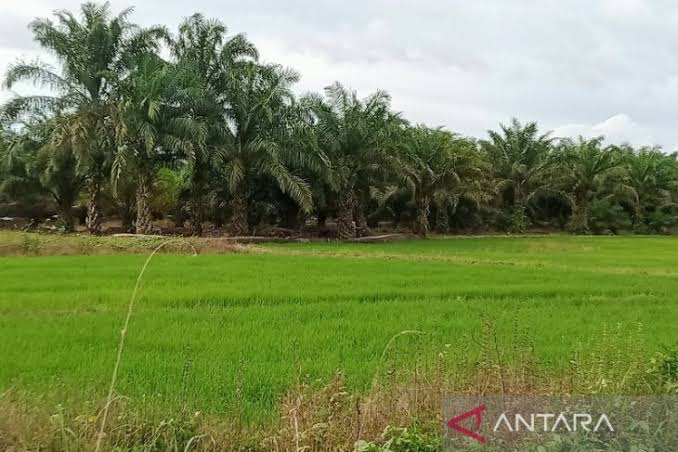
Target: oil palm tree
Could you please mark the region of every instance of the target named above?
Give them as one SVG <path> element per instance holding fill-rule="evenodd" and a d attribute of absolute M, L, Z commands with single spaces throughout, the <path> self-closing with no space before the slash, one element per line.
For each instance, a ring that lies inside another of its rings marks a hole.
<path fill-rule="evenodd" d="M 71 123 L 70 143 L 77 155 L 79 170 L 85 175 L 88 194 L 87 228 L 92 233 L 99 233 L 101 228 L 101 194 L 111 160 L 113 143 L 107 121 L 113 88 L 110 81 L 118 79 L 134 65 L 139 55 L 157 50 L 158 40 L 165 35 L 164 29 L 157 27 L 141 29 L 127 20 L 133 9 L 127 9 L 113 17 L 108 3 L 99 4 L 88 2 L 80 7 L 80 18 L 68 11 L 58 11 L 54 13 L 56 23 L 49 19 L 36 19 L 30 26 L 36 41 L 56 58 L 60 69 L 55 69 L 39 61 L 31 62 L 19 61 L 10 67 L 5 80 L 5 86 L 10 88 L 20 81 L 29 80 L 51 89 L 51 95 L 16 97 L 8 102 L 3 109 L 7 115 L 16 118 L 22 115 L 38 112 L 56 114 L 66 110 Z"/>
<path fill-rule="evenodd" d="M 215 89 L 224 85 L 232 78 L 237 66 L 258 59 L 258 52 L 255 46 L 242 34 L 227 37 L 227 27 L 220 21 L 206 18 L 200 14 L 195 14 L 182 22 L 177 36 L 170 39 L 171 50 L 177 62 L 189 65 L 199 77 L 207 89 Z"/>
<path fill-rule="evenodd" d="M 510 203 L 512 210 L 512 231 L 517 232 L 524 232 L 528 224 L 527 209 L 529 202 L 543 185 L 543 178 L 548 162 L 548 154 L 553 141 L 549 133 L 539 135 L 538 125 L 534 122 L 523 125 L 514 118 L 509 126 L 500 124 L 501 131 L 488 131 L 489 139 L 481 142 L 482 147 L 493 164 L 498 188 L 504 199 Z"/>
<path fill-rule="evenodd" d="M 674 156 L 664 154 L 659 149 L 645 147 L 635 151 L 629 146 L 622 146 L 621 150 L 624 155 L 624 162 L 628 177 L 627 182 L 628 188 L 624 193 L 631 204 L 633 211 L 633 223 L 636 230 L 645 231 L 647 227 L 648 214 L 659 210 L 675 207 L 675 196 L 678 191 L 678 163 Z"/>
<path fill-rule="evenodd" d="M 111 121 L 114 127 L 116 142 L 113 177 L 114 184 L 125 172 L 132 172 L 136 179 L 136 232 L 142 234 L 153 232 L 150 199 L 154 184 L 154 177 L 161 167 L 192 153 L 194 143 L 203 143 L 205 132 L 203 125 L 182 112 L 183 87 L 177 84 L 182 77 L 178 77 L 174 66 L 163 61 L 157 55 L 147 55 L 126 78 L 117 83 L 116 98 L 112 105 Z"/>
<path fill-rule="evenodd" d="M 72 209 L 78 198 L 85 180 L 77 171 L 77 161 L 71 147 L 57 145 L 54 136 L 65 132 L 69 129 L 63 125 L 68 121 L 63 117 L 50 120 L 33 121 L 25 125 L 21 132 L 13 135 L 0 155 L 0 172 L 4 172 L 5 176 L 0 184 L 0 192 L 7 194 L 16 199 L 23 197 L 27 194 L 37 194 L 47 196 L 52 202 L 65 232 L 73 232 L 75 224 Z"/>
<path fill-rule="evenodd" d="M 401 156 L 401 172 L 410 187 L 415 209 L 413 232 L 425 236 L 429 230 L 429 213 L 431 204 L 435 203 L 438 210 L 446 212 L 451 204 L 453 208 L 462 196 L 477 199 L 481 198 L 480 181 L 483 176 L 483 165 L 474 142 L 439 128 L 433 129 L 422 126 L 409 129 Z"/>
<path fill-rule="evenodd" d="M 311 113 L 310 123 L 313 131 L 312 146 L 317 152 L 322 163 L 321 176 L 326 185 L 334 194 L 337 200 L 336 210 L 337 214 L 338 234 L 341 239 L 348 239 L 356 236 L 355 208 L 360 195 L 356 192 L 359 184 L 363 184 L 373 173 L 383 173 L 387 168 L 395 166 L 395 153 L 386 151 L 395 149 L 394 137 L 399 133 L 404 121 L 391 111 L 390 96 L 382 91 L 378 91 L 363 99 L 359 99 L 355 91 L 350 91 L 337 82 L 325 89 L 325 97 L 310 95 L 303 100 Z"/>
<path fill-rule="evenodd" d="M 594 195 L 606 192 L 611 193 L 622 191 L 626 172 L 620 153 L 613 146 L 603 146 L 603 137 L 587 139 L 580 136 L 577 140 L 567 139 L 561 141 L 553 155 L 553 166 L 550 175 L 552 181 L 550 185 L 557 188 L 571 207 L 572 211 L 569 227 L 573 232 L 582 233 L 589 233 L 589 203 Z"/>
<path fill-rule="evenodd" d="M 192 94 L 184 99 L 183 108 L 208 129 L 204 142 L 195 144 L 193 153 L 187 161 L 190 178 L 187 178 L 186 190 L 189 199 L 188 211 L 195 234 L 201 234 L 210 186 L 210 177 L 217 152 L 221 145 L 222 132 L 227 126 L 226 110 L 230 104 L 228 94 L 232 92 L 231 85 L 237 81 L 239 72 L 246 69 L 248 64 L 258 59 L 257 48 L 243 35 L 227 36 L 227 27 L 219 21 L 208 19 L 198 13 L 187 19 L 180 25 L 178 35 L 171 40 L 171 49 L 177 64 L 188 77 L 189 83 L 195 87 Z"/>
<path fill-rule="evenodd" d="M 25 124 L 21 133 L 15 130 L 7 130 L 3 132 L 2 146 L 0 146 L 0 193 L 5 199 L 26 204 L 34 203 L 44 194 L 38 176 L 35 163 L 39 149 L 47 142 L 38 132 L 38 128 L 34 125 Z"/>
<path fill-rule="evenodd" d="M 265 66 L 251 62 L 241 68 L 228 85 L 226 96 L 228 103 L 224 112 L 226 122 L 219 132 L 219 144 L 216 150 L 216 169 L 222 188 L 221 195 L 229 200 L 231 215 L 231 230 L 236 235 L 246 234 L 250 228 L 248 215 L 254 180 L 263 177 L 264 181 L 274 184 L 285 194 L 289 195 L 307 213 L 312 209 L 312 198 L 310 189 L 306 181 L 289 169 L 305 164 L 303 148 L 289 138 L 290 129 L 286 126 L 294 110 L 294 99 L 291 87 L 298 79 L 298 75 L 293 71 L 276 66 Z"/>

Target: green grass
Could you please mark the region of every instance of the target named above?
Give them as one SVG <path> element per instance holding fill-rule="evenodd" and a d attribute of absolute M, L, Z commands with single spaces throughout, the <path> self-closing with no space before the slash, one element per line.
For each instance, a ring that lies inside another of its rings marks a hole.
<path fill-rule="evenodd" d="M 238 413 L 246 419 L 262 419 L 274 412 L 282 395 L 296 382 L 328 381 L 337 370 L 343 372 L 352 391 L 366 391 L 376 375 L 389 369 L 433 366 L 441 351 L 458 350 L 446 363 L 450 369 L 473 362 L 482 351 L 477 339 L 484 323 L 490 322 L 496 330 L 498 346 L 508 350 L 520 337 L 529 336 L 541 368 L 555 376 L 564 371 L 575 351 L 583 350 L 617 325 L 630 334 L 642 323 L 648 354 L 676 345 L 675 323 L 678 318 L 678 239 L 647 237 L 609 238 L 555 236 L 530 238 L 457 238 L 382 244 L 319 244 L 267 245 L 268 252 L 252 254 L 157 255 L 148 269 L 130 327 L 117 388 L 134 406 L 170 410 L 185 406 L 219 415 Z M 0 258 L 0 392 L 10 388 L 65 403 L 103 399 L 109 381 L 126 306 L 144 255 L 115 255 Z M 399 336 L 381 361 L 385 346 L 393 336 L 404 330 L 417 330 L 426 334 Z"/>

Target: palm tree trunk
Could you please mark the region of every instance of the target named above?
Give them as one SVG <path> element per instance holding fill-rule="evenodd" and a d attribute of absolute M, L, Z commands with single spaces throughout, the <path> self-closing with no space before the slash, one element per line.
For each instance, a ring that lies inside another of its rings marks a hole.
<path fill-rule="evenodd" d="M 194 194 L 191 198 L 189 204 L 190 210 L 190 214 L 189 219 L 193 234 L 197 236 L 202 236 L 203 232 L 203 224 L 205 216 L 205 197 L 201 194 Z"/>
<path fill-rule="evenodd" d="M 189 218 L 190 224 L 194 235 L 198 236 L 202 236 L 203 232 L 203 224 L 206 217 L 207 199 L 207 195 L 209 191 L 209 185 L 207 179 L 207 171 L 204 164 L 194 166 L 194 172 L 192 176 L 192 182 L 189 197 L 190 195 L 189 208 L 190 206 Z"/>
<path fill-rule="evenodd" d="M 439 206 L 437 210 L 436 217 L 436 232 L 441 233 L 445 233 L 449 232 L 449 216 L 447 206 Z"/>
<path fill-rule="evenodd" d="M 66 233 L 70 233 L 74 231 L 74 227 L 75 221 L 73 216 L 71 212 L 71 208 L 74 202 L 69 199 L 64 199 L 59 196 L 53 192 L 52 196 L 55 202 L 57 212 L 59 221 L 61 225 Z"/>
<path fill-rule="evenodd" d="M 527 225 L 526 224 L 525 206 L 521 203 L 517 203 L 514 207 L 512 219 L 512 232 L 517 233 L 525 233 Z"/>
<path fill-rule="evenodd" d="M 190 223 L 194 235 L 199 237 L 203 235 L 203 220 L 202 215 L 196 214 L 192 214 Z"/>
<path fill-rule="evenodd" d="M 140 175 L 137 187 L 136 201 L 137 205 L 136 232 L 138 234 L 151 234 L 153 231 L 152 215 L 150 206 L 151 186 L 151 178 L 146 174 Z"/>
<path fill-rule="evenodd" d="M 118 193 L 119 197 L 118 199 L 117 212 L 121 220 L 121 227 L 127 232 L 134 232 L 134 223 L 136 216 L 136 189 L 133 194 L 123 193 L 125 194 Z"/>
<path fill-rule="evenodd" d="M 248 205 L 247 198 L 243 190 L 240 190 L 233 194 L 230 204 L 232 212 L 231 221 L 231 233 L 236 236 L 246 235 L 249 233 L 248 210 Z"/>
<path fill-rule="evenodd" d="M 635 232 L 645 232 L 645 219 L 644 210 L 639 203 L 634 206 L 633 223 L 633 228 Z"/>
<path fill-rule="evenodd" d="M 573 210 L 569 228 L 572 232 L 577 233 L 581 233 L 585 234 L 590 232 L 589 227 L 588 220 L 589 212 L 588 203 L 585 196 L 577 198 L 574 207 L 573 205 Z"/>
<path fill-rule="evenodd" d="M 356 230 L 356 235 L 359 237 L 366 237 L 370 235 L 370 231 L 365 214 L 364 206 L 359 196 L 354 196 L 354 214 Z"/>
<path fill-rule="evenodd" d="M 101 207 L 100 203 L 101 197 L 101 182 L 98 178 L 91 181 L 88 188 L 88 201 L 86 221 L 86 227 L 88 232 L 93 235 L 99 235 L 101 232 L 101 215 L 100 211 Z"/>
<path fill-rule="evenodd" d="M 514 194 L 514 202 L 513 206 L 512 219 L 511 232 L 518 233 L 524 233 L 527 227 L 526 208 L 526 202 L 521 190 L 517 190 Z"/>
<path fill-rule="evenodd" d="M 416 201 L 416 209 L 414 223 L 414 232 L 419 235 L 424 236 L 428 235 L 429 225 L 428 218 L 430 211 L 430 201 L 428 197 L 424 196 Z"/>
<path fill-rule="evenodd" d="M 356 226 L 354 220 L 354 215 L 355 203 L 352 190 L 348 189 L 342 191 L 339 195 L 337 210 L 337 217 L 338 235 L 339 239 L 344 240 L 355 238 L 356 234 Z"/>

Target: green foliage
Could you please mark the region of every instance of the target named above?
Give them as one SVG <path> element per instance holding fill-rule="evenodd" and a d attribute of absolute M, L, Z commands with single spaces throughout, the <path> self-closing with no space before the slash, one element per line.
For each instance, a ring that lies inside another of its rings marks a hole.
<path fill-rule="evenodd" d="M 310 211 L 312 205 L 311 194 L 308 183 L 290 171 L 290 165 L 303 165 L 305 156 L 296 148 L 291 146 L 285 135 L 285 118 L 292 114 L 292 98 L 291 85 L 299 78 L 295 72 L 276 66 L 261 66 L 252 63 L 246 66 L 229 86 L 229 106 L 226 111 L 227 123 L 222 131 L 222 143 L 217 150 L 216 159 L 216 170 L 221 184 L 226 190 L 226 195 L 238 201 L 240 196 L 247 203 L 254 188 L 252 182 L 261 177 L 275 184 L 299 204 L 302 209 Z"/>
<path fill-rule="evenodd" d="M 606 198 L 592 200 L 590 204 L 590 220 L 589 225 L 592 231 L 597 234 L 616 234 L 620 232 L 629 231 L 632 229 L 632 221 L 627 211 L 617 202 L 611 197 L 604 197 Z"/>
<path fill-rule="evenodd" d="M 306 109 L 306 138 L 313 156 L 319 163 L 318 173 L 322 182 L 321 188 L 331 192 L 333 196 L 320 195 L 323 199 L 336 198 L 336 214 L 340 238 L 349 238 L 366 234 L 364 216 L 364 200 L 368 197 L 373 182 L 395 173 L 398 169 L 396 138 L 405 124 L 398 114 L 392 112 L 390 106 L 391 98 L 386 92 L 378 91 L 363 99 L 358 98 L 357 93 L 336 82 L 325 89 L 325 97 L 310 94 L 301 100 Z"/>
<path fill-rule="evenodd" d="M 133 10 L 125 10 L 116 16 L 112 16 L 108 3 L 99 4 L 88 2 L 81 5 L 79 17 L 68 11 L 62 10 L 54 12 L 56 23 L 48 19 L 36 19 L 30 24 L 35 40 L 55 57 L 59 64 L 58 71 L 38 61 L 32 62 L 19 61 L 10 67 L 5 79 L 5 86 L 10 88 L 20 81 L 30 81 L 52 90 L 49 96 L 18 96 L 8 102 L 3 108 L 3 116 L 12 119 L 20 119 L 28 115 L 57 116 L 62 126 L 51 138 L 58 146 L 71 148 L 78 160 L 78 170 L 85 177 L 89 197 L 87 226 L 91 233 L 99 233 L 101 229 L 101 211 L 100 200 L 104 182 L 109 171 L 114 148 L 113 135 L 109 121 L 116 82 L 134 68 L 141 56 L 158 51 L 159 40 L 166 34 L 163 28 L 141 29 L 127 20 Z"/>
<path fill-rule="evenodd" d="M 416 213 L 414 231 L 425 236 L 429 228 L 429 207 L 433 203 L 437 210 L 440 224 L 437 229 L 447 229 L 444 216 L 448 214 L 450 210 L 455 211 L 461 199 L 469 200 L 477 205 L 490 198 L 482 184 L 484 164 L 472 140 L 466 139 L 440 129 L 430 129 L 421 126 L 407 131 L 409 135 L 404 142 L 400 160 L 400 170 L 410 191 Z"/>
<path fill-rule="evenodd" d="M 184 176 L 180 172 L 172 170 L 168 168 L 162 168 L 156 173 L 155 180 L 151 195 L 151 206 L 153 211 L 158 212 L 174 212 L 177 208 L 179 199 L 184 183 Z"/>
<path fill-rule="evenodd" d="M 603 148 L 603 136 L 588 140 L 580 136 L 577 141 L 565 139 L 560 142 L 557 149 L 553 154 L 549 176 L 552 180 L 549 185 L 552 190 L 557 191 L 570 206 L 572 211 L 569 229 L 574 232 L 581 233 L 589 233 L 589 202 L 593 196 L 600 196 L 610 193 L 616 193 L 629 188 L 623 184 L 626 174 L 620 154 L 613 147 Z M 596 205 L 597 210 L 601 210 L 601 205 Z"/>
<path fill-rule="evenodd" d="M 410 241 L 382 244 L 311 243 L 270 245 L 252 254 L 156 255 L 145 276 L 127 336 L 107 439 L 123 448 L 147 443 L 163 450 L 168 447 L 157 426 L 143 422 L 148 417 L 164 421 L 163 433 L 183 444 L 195 435 L 218 432 L 216 451 L 238 438 L 224 424 L 265 425 L 294 432 L 294 415 L 299 419 L 301 444 L 319 444 L 346 439 L 349 449 L 358 438 L 365 450 L 429 450 L 439 444 L 440 397 L 453 393 L 529 393 L 676 394 L 675 320 L 678 280 L 672 276 L 678 263 L 675 240 L 667 237 L 573 237 L 565 235 L 525 238 L 492 237 Z M 0 290 L 0 389 L 0 411 L 9 415 L 18 411 L 4 408 L 7 398 L 17 393 L 45 408 L 59 426 L 81 432 L 94 427 L 107 386 L 124 309 L 145 255 L 164 240 L 160 238 L 65 236 L 0 232 L 0 253 L 37 256 L 29 258 L 0 257 L 3 284 Z M 333 379 L 338 369 L 345 375 L 345 386 L 331 386 L 314 405 L 312 396 L 294 391 L 301 384 L 315 389 Z M 198 411 L 219 423 L 207 433 L 189 422 Z M 119 254 L 92 256 L 44 256 L 50 253 L 115 253 Z M 356 435 L 357 425 L 372 426 L 371 434 Z M 38 430 L 49 422 L 24 423 Z M 35 441 L 51 437 L 39 430 Z M 401 335 L 408 329 L 426 334 Z M 58 402 L 66 408 L 53 413 Z M 140 413 L 139 419 L 124 413 Z"/>
<path fill-rule="evenodd" d="M 272 413 L 282 393 L 297 382 L 327 381 L 339 368 L 345 373 L 349 390 L 360 392 L 371 386 L 375 375 L 410 369 L 422 375 L 441 367 L 452 375 L 469 368 L 475 376 L 482 352 L 494 357 L 494 346 L 480 346 L 477 335 L 487 318 L 492 319 L 504 363 L 520 343 L 513 332 L 516 322 L 529 333 L 535 360 L 540 366 L 535 378 L 563 377 L 575 351 L 586 351 L 619 322 L 621 330 L 604 343 L 613 350 L 602 349 L 596 354 L 616 376 L 624 374 L 632 358 L 649 364 L 656 352 L 674 344 L 676 278 L 666 276 L 678 263 L 675 242 L 667 237 L 616 237 L 612 238 L 559 236 L 532 238 L 466 238 L 366 245 L 317 243 L 267 246 L 268 253 L 244 254 L 157 255 L 148 269 L 131 325 L 117 389 L 136 406 L 233 414 L 236 409 L 244 419 L 261 419 Z M 147 252 L 160 242 L 153 240 L 0 233 L 0 249 L 40 255 L 42 249 L 98 251 L 104 244 L 121 250 L 118 255 L 37 257 L 29 259 L 0 258 L 4 284 L 0 290 L 0 354 L 7 365 L 0 366 L 0 384 L 44 394 L 57 387 L 60 396 L 93 400 L 104 393 L 120 329 L 122 301 L 127 299 L 145 255 L 128 255 L 133 245 Z M 397 339 L 389 349 L 387 362 L 380 364 L 380 356 L 395 333 L 414 329 L 428 333 L 424 339 Z M 652 329 L 630 353 L 629 341 L 640 341 L 635 334 L 637 321 Z M 438 353 L 452 342 L 459 351 L 440 364 Z M 484 376 L 496 386 L 496 361 L 490 361 Z M 582 362 L 583 369 L 594 369 L 597 362 Z"/>
<path fill-rule="evenodd" d="M 226 111 L 230 104 L 229 92 L 235 78 L 245 66 L 256 63 L 258 56 L 256 48 L 242 35 L 226 37 L 227 27 L 217 20 L 210 20 L 199 14 L 195 14 L 184 21 L 180 26 L 176 36 L 171 37 L 170 45 L 182 82 L 188 89 L 182 102 L 184 114 L 192 116 L 206 131 L 204 139 L 194 145 L 185 162 L 185 166 L 190 176 L 185 181 L 184 198 L 186 202 L 182 210 L 189 216 L 195 232 L 201 233 L 203 222 L 208 215 L 207 211 L 210 206 L 213 211 L 218 210 L 224 200 L 229 198 L 229 192 L 220 193 L 220 179 L 217 158 L 224 143 L 223 134 L 228 128 Z"/>
<path fill-rule="evenodd" d="M 553 140 L 548 134 L 540 134 L 536 123 L 532 122 L 523 125 L 514 117 L 510 126 L 500 125 L 501 132 L 488 131 L 489 140 L 481 141 L 482 148 L 494 167 L 494 177 L 502 198 L 513 210 L 512 228 L 513 232 L 524 232 L 529 222 L 527 211 L 529 201 L 543 189 L 545 180 L 544 175 L 547 168 L 548 156 Z"/>
<path fill-rule="evenodd" d="M 663 350 L 659 352 L 652 358 L 650 368 L 646 371 L 649 378 L 658 379 L 663 386 L 663 389 L 667 394 L 678 395 L 678 350 L 674 345 L 673 348 L 667 347 Z"/>
<path fill-rule="evenodd" d="M 433 433 L 426 434 L 419 432 L 415 429 L 399 428 L 388 426 L 382 434 L 383 441 L 378 443 L 361 440 L 355 443 L 355 452 L 435 452 L 441 450 L 442 446 L 442 439 L 440 433 L 437 431 Z"/>
<path fill-rule="evenodd" d="M 642 148 L 636 151 L 627 146 L 622 148 L 626 163 L 628 188 L 624 194 L 633 209 L 633 217 L 634 229 L 639 232 L 662 232 L 663 228 L 672 226 L 674 222 L 662 217 L 673 213 L 675 206 L 678 184 L 678 162 L 675 155 L 667 155 L 655 148 Z"/>
<path fill-rule="evenodd" d="M 623 212 L 629 212 L 635 233 L 672 233 L 678 223 L 678 163 L 675 155 L 664 155 L 659 149 L 604 145 L 602 138 L 555 139 L 540 130 L 536 122 L 520 123 L 516 118 L 479 141 L 437 128 L 410 125 L 392 108 L 389 94 L 381 90 L 362 98 L 338 82 L 326 87 L 324 95 L 309 94 L 297 99 L 293 92 L 300 75 L 284 66 L 260 62 L 257 47 L 242 34 L 229 35 L 225 24 L 197 13 L 183 20 L 174 34 L 163 27 L 142 28 L 132 22 L 132 8 L 114 15 L 108 4 L 85 3 L 77 13 L 56 11 L 53 19 L 37 19 L 29 25 L 37 42 L 57 59 L 57 67 L 18 60 L 7 72 L 4 85 L 10 88 L 25 80 L 50 90 L 48 95 L 16 96 L 1 109 L 4 200 L 29 206 L 61 177 L 86 194 L 88 231 L 99 234 L 104 211 L 117 210 L 126 226 L 143 233 L 153 232 L 153 214 L 177 213 L 188 217 L 195 233 L 200 234 L 207 219 L 219 224 L 229 220 L 234 235 L 248 234 L 260 221 L 300 229 L 313 215 L 322 228 L 332 216 L 337 226 L 336 236 L 345 239 L 368 235 L 382 220 L 425 236 L 429 232 L 501 230 L 522 233 L 532 226 L 565 229 L 579 233 L 627 230 Z M 21 124 L 39 121 L 52 125 L 42 141 L 60 152 L 38 173 L 27 171 L 27 163 L 40 160 L 30 146 L 10 146 L 7 142 L 16 134 L 26 137 Z M 176 202 L 150 205 L 156 174 L 164 168 L 182 173 L 182 189 Z M 159 50 L 163 42 L 169 51 L 167 59 Z"/>
<path fill-rule="evenodd" d="M 72 148 L 50 142 L 50 135 L 64 125 L 57 118 L 49 121 L 35 121 L 24 125 L 23 129 L 9 137 L 5 148 L 0 150 L 0 172 L 4 173 L 0 187 L 0 192 L 10 199 L 25 203 L 33 203 L 41 199 L 48 201 L 59 216 L 62 228 L 68 232 L 72 232 L 74 227 L 74 219 L 71 211 L 84 184 L 84 180 L 77 170 L 77 160 Z"/>

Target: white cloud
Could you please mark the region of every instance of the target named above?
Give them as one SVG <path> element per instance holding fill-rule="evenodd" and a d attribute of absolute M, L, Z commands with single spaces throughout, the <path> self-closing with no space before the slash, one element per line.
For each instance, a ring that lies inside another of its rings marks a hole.
<path fill-rule="evenodd" d="M 651 16 L 652 12 L 650 6 L 643 0 L 604 0 L 600 2 L 605 13 L 612 17 L 624 20 L 631 20 L 633 21 L 646 19 Z"/>
<path fill-rule="evenodd" d="M 637 123 L 629 116 L 622 112 L 596 124 L 591 125 L 581 124 L 572 124 L 560 126 L 553 131 L 553 135 L 557 137 L 570 137 L 579 135 L 590 138 L 600 136 L 604 136 L 607 142 L 616 144 L 629 143 L 635 145 L 653 145 L 652 132 L 642 125 Z"/>
<path fill-rule="evenodd" d="M 13 15 L 17 17 L 24 17 L 31 18 L 37 16 L 35 15 L 49 14 L 51 10 L 55 9 L 54 7 L 50 7 L 48 2 L 44 0 L 23 0 L 19 1 L 11 1 L 5 2 L 2 6 L 3 13 Z"/>

